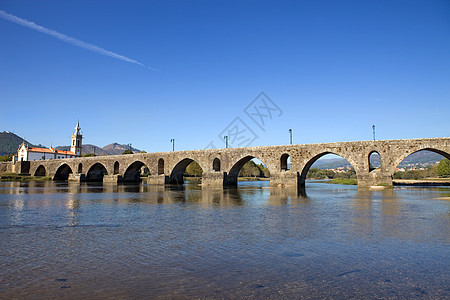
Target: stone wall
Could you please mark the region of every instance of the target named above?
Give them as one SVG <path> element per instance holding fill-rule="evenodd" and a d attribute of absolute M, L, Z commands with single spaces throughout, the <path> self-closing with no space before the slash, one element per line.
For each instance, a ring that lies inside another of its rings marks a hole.
<path fill-rule="evenodd" d="M 255 147 L 183 151 L 107 156 L 87 157 L 29 162 L 28 172 L 33 176 L 40 165 L 46 170 L 45 175 L 55 178 L 66 178 L 71 174 L 71 180 L 82 178 L 87 181 L 100 178 L 109 182 L 132 181 L 140 178 L 137 173 L 141 167 L 146 166 L 150 172 L 150 176 L 146 179 L 148 183 L 181 183 L 183 170 L 191 161 L 196 161 L 203 170 L 203 185 L 220 187 L 226 185 L 235 185 L 240 168 L 248 161 L 253 158 L 259 158 L 269 169 L 272 187 L 296 187 L 304 185 L 307 171 L 315 161 L 324 155 L 331 153 L 339 155 L 348 161 L 356 171 L 359 186 L 384 185 L 392 185 L 392 177 L 398 164 L 408 155 L 421 150 L 428 150 L 437 152 L 450 159 L 450 138 L 431 138 L 422 139 L 346 142 Z M 369 156 L 374 151 L 380 154 L 380 168 L 370 171 Z M 291 160 L 291 168 L 287 171 L 282 158 L 289 156 Z M 15 172 L 24 172 L 25 165 L 14 167 Z M 220 161 L 220 169 L 214 166 L 214 161 Z M 74 176 L 81 173 L 84 176 Z"/>
<path fill-rule="evenodd" d="M 12 162 L 0 162 L 0 172 L 13 172 L 12 167 Z"/>

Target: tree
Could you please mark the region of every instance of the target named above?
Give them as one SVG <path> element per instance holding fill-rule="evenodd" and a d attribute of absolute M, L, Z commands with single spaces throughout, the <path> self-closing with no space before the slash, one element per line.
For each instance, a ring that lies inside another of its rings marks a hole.
<path fill-rule="evenodd" d="M 82 154 L 82 157 L 93 157 L 97 155 L 94 153 L 85 153 L 87 154 Z"/>
<path fill-rule="evenodd" d="M 148 153 L 144 150 L 140 151 L 139 153 L 143 154 Z"/>
<path fill-rule="evenodd" d="M 0 156 L 0 162 L 5 162 L 12 161 L 12 156 L 15 154 L 10 154 L 8 155 Z"/>
<path fill-rule="evenodd" d="M 437 175 L 440 177 L 450 177 L 450 160 L 448 159 L 442 159 L 438 164 L 436 168 Z"/>
<path fill-rule="evenodd" d="M 240 171 L 239 176 L 240 177 L 264 177 L 264 173 L 253 160 L 250 160 L 244 165 Z"/>
<path fill-rule="evenodd" d="M 129 154 L 133 154 L 133 151 L 132 151 L 128 149 L 126 150 L 121 154 L 124 155 Z"/>
<path fill-rule="evenodd" d="M 193 161 L 187 166 L 185 171 L 185 175 L 190 176 L 197 177 L 201 177 L 203 172 L 202 168 L 200 166 L 197 162 Z"/>

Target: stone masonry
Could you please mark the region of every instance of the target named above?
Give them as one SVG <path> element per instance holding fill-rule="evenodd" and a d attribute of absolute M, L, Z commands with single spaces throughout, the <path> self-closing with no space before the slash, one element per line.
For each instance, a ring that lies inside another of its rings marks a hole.
<path fill-rule="evenodd" d="M 10 168 L 17 173 L 26 173 L 36 176 L 50 176 L 56 180 L 63 180 L 117 182 L 131 182 L 140 180 L 139 173 L 142 167 L 147 167 L 150 174 L 146 180 L 149 184 L 183 183 L 182 175 L 188 164 L 195 160 L 203 170 L 202 185 L 219 187 L 236 185 L 239 172 L 243 165 L 253 158 L 259 159 L 266 165 L 270 172 L 271 187 L 299 187 L 304 186 L 307 172 L 313 163 L 322 156 L 331 153 L 336 154 L 347 160 L 355 169 L 359 187 L 379 185 L 392 186 L 393 175 L 400 162 L 409 155 L 420 150 L 429 150 L 440 154 L 450 159 L 450 137 L 438 138 L 344 142 L 236 148 L 199 150 L 107 156 L 86 157 L 25 162 L 17 162 Z M 374 170 L 369 170 L 369 155 L 376 151 L 380 156 L 380 167 Z M 286 166 L 286 157 L 290 157 L 291 164 L 288 170 Z"/>

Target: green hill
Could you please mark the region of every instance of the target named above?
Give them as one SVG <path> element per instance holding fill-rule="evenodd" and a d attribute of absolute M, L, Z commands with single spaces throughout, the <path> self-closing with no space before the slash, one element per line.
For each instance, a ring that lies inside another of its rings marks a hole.
<path fill-rule="evenodd" d="M 25 140 L 13 133 L 6 131 L 2 132 L 0 132 L 0 156 L 7 155 L 12 153 L 16 154 L 19 147 L 22 143 Z M 25 141 L 27 143 L 32 146 L 29 142 Z"/>

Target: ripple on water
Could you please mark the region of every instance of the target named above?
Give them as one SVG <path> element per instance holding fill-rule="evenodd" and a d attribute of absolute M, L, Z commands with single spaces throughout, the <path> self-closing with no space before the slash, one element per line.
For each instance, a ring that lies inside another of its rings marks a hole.
<path fill-rule="evenodd" d="M 444 298 L 448 293 L 448 277 L 449 211 L 448 202 L 437 199 L 448 195 L 450 188 L 408 189 L 363 192 L 351 187 L 309 183 L 306 198 L 291 194 L 275 195 L 267 188 L 268 182 L 246 183 L 238 189 L 204 190 L 195 185 L 179 189 L 145 185 L 127 186 L 84 186 L 48 183 L 38 186 L 17 186 L 0 183 L 0 267 L 2 274 L 0 284 L 0 298 L 45 298 L 54 297 L 77 298 L 312 298 L 405 298 L 415 297 Z"/>

